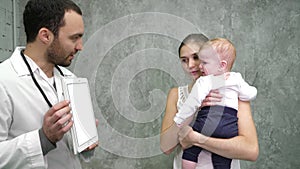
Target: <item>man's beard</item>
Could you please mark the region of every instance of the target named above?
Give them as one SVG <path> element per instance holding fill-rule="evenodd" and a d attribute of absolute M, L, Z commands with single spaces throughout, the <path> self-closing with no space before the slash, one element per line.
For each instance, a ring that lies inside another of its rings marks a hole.
<path fill-rule="evenodd" d="M 61 46 L 60 42 L 55 38 L 51 45 L 50 46 L 47 50 L 46 53 L 48 57 L 48 60 L 49 62 L 54 64 L 55 65 L 64 66 L 62 67 L 67 67 L 71 64 L 71 60 L 70 62 L 67 62 L 66 57 L 68 56 L 64 56 L 65 52 Z"/>

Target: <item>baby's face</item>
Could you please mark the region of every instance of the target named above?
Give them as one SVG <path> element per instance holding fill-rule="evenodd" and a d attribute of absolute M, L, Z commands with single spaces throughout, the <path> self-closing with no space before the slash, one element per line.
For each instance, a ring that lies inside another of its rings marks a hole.
<path fill-rule="evenodd" d="M 220 70 L 220 61 L 219 57 L 217 53 L 212 47 L 208 46 L 200 50 L 199 54 L 200 66 L 199 64 L 200 72 L 201 70 L 203 76 L 211 75 L 217 75 L 221 74 L 219 70 Z"/>

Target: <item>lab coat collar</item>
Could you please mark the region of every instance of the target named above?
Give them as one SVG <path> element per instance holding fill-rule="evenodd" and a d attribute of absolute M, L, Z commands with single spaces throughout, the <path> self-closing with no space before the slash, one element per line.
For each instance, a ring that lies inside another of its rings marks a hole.
<path fill-rule="evenodd" d="M 31 74 L 30 73 L 26 65 L 21 56 L 20 52 L 26 48 L 24 47 L 17 47 L 13 53 L 10 59 L 11 64 L 14 69 L 19 77 L 23 76 L 27 76 Z M 32 65 L 32 61 L 29 57 L 25 56 L 33 72 L 37 69 Z"/>
<path fill-rule="evenodd" d="M 17 47 L 13 53 L 10 59 L 11 64 L 14 69 L 19 77 L 24 76 L 30 76 L 30 73 L 25 63 L 22 58 L 21 54 L 21 51 L 25 49 L 25 47 Z M 36 72 L 41 76 L 46 78 L 47 77 L 46 75 L 34 61 L 29 57 L 24 54 L 34 74 Z M 60 74 L 58 70 L 54 69 L 54 76 L 59 76 Z M 72 74 L 71 73 L 67 71 L 63 71 L 63 73 L 67 76 L 72 76 Z"/>

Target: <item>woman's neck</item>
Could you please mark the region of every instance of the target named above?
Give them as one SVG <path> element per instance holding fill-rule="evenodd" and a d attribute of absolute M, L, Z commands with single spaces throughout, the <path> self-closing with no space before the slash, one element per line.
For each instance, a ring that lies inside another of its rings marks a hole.
<path fill-rule="evenodd" d="M 193 80 L 188 86 L 188 92 L 190 93 L 194 84 L 195 84 L 196 80 Z"/>

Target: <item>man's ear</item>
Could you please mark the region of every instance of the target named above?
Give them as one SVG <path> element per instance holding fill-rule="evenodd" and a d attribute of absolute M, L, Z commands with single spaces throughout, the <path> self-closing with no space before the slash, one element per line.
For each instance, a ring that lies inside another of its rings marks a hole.
<path fill-rule="evenodd" d="M 54 37 L 53 33 L 48 29 L 46 28 L 41 28 L 38 33 L 38 37 L 41 42 L 45 44 L 49 44 L 53 41 Z"/>

